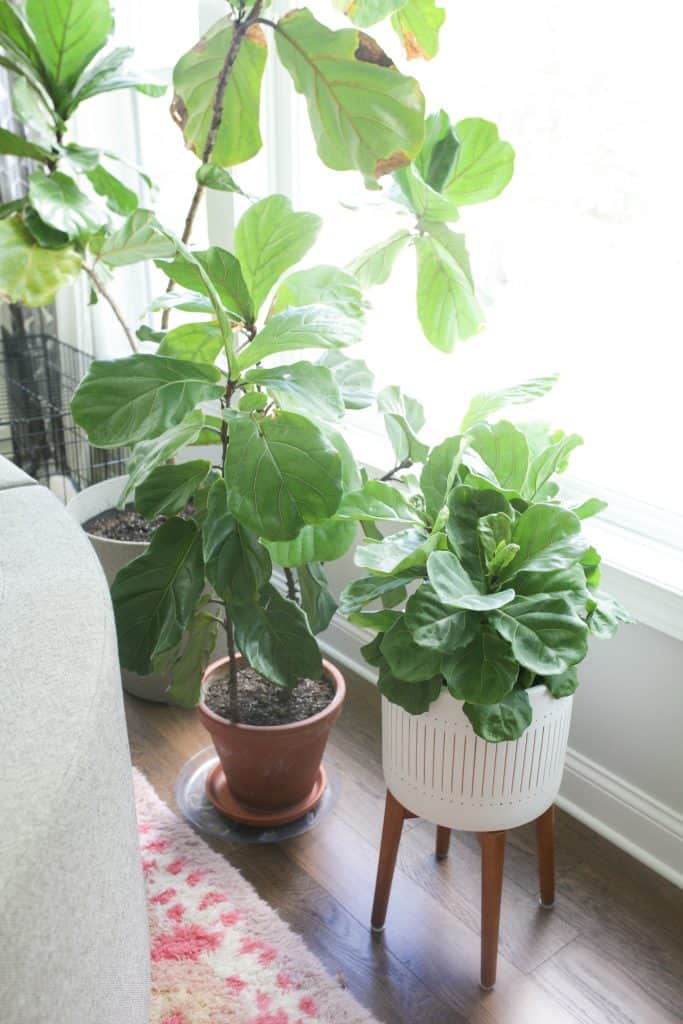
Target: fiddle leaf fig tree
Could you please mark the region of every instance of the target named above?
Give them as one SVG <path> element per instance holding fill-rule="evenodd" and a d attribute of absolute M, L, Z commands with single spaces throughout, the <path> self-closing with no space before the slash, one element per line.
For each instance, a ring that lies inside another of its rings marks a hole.
<path fill-rule="evenodd" d="M 386 698 L 413 714 L 424 713 L 445 687 L 460 702 L 477 735 L 491 742 L 517 739 L 530 724 L 532 715 L 527 689 L 543 683 L 556 699 L 571 694 L 578 685 L 576 667 L 586 655 L 589 635 L 610 638 L 628 617 L 618 603 L 600 590 L 599 557 L 582 534 L 582 520 L 605 507 L 595 498 L 572 510 L 560 501 L 554 475 L 566 467 L 569 453 L 582 439 L 505 421 L 490 423 L 487 418 L 508 404 L 525 401 L 546 392 L 553 382 L 548 378 L 472 399 L 460 434 L 427 451 L 417 489 L 413 478 L 396 477 L 390 482 L 367 481 L 359 493 L 345 496 L 337 516 L 395 524 L 399 509 L 401 521 L 418 523 L 395 534 L 371 536 L 356 552 L 356 563 L 369 573 L 347 585 L 339 605 L 350 621 L 374 629 L 375 639 L 363 649 L 367 661 L 379 670 L 379 688 Z"/>

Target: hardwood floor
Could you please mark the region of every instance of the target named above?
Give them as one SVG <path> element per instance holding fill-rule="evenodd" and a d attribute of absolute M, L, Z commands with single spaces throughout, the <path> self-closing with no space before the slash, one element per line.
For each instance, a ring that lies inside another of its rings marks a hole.
<path fill-rule="evenodd" d="M 276 846 L 215 845 L 306 942 L 332 975 L 340 975 L 354 996 L 386 1024 L 680 1024 L 683 1019 L 683 893 L 566 814 L 558 810 L 556 836 L 557 889 L 555 907 L 550 912 L 539 907 L 534 825 L 509 832 L 507 840 L 497 986 L 491 993 L 479 989 L 479 846 L 475 835 L 453 832 L 448 859 L 435 859 L 435 827 L 415 819 L 405 823 L 385 931 L 377 936 L 369 926 L 385 793 L 380 760 L 378 693 L 369 684 L 352 678 L 344 710 L 332 736 L 326 757 L 342 778 L 342 790 L 335 811 L 310 833 Z M 180 766 L 210 740 L 193 713 L 125 697 L 132 757 L 166 802 L 174 808 L 173 785 Z"/>

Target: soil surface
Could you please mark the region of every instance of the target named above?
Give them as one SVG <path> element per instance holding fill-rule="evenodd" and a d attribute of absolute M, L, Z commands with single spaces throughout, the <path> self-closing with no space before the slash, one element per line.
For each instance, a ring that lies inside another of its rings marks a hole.
<path fill-rule="evenodd" d="M 326 679 L 314 680 L 306 678 L 300 680 L 291 690 L 273 685 L 252 668 L 247 667 L 238 669 L 238 699 L 239 721 L 243 724 L 262 726 L 281 725 L 301 721 L 319 713 L 327 707 L 335 695 L 335 686 Z M 204 702 L 215 713 L 230 720 L 230 706 L 228 680 L 226 676 L 212 680 L 204 696 Z"/>
<path fill-rule="evenodd" d="M 85 522 L 82 527 L 91 535 L 119 541 L 142 542 L 147 542 L 156 528 L 165 520 L 165 516 L 159 516 L 149 522 L 130 505 L 123 509 L 109 509 Z"/>

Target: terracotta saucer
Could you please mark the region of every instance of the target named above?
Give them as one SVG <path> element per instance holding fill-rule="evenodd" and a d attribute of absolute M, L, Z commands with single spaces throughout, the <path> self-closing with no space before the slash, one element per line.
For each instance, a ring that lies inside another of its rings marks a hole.
<path fill-rule="evenodd" d="M 324 792 L 327 782 L 324 766 L 320 766 L 315 782 L 308 796 L 302 800 L 281 810 L 271 811 L 254 808 L 236 799 L 230 789 L 221 765 L 218 761 L 209 772 L 206 779 L 206 795 L 215 808 L 222 814 L 231 819 L 246 825 L 257 827 L 274 827 L 290 823 L 302 817 L 318 803 Z"/>

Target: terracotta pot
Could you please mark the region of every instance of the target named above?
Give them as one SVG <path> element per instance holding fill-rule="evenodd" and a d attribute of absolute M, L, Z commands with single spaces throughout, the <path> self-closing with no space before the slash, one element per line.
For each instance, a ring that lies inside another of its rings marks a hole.
<path fill-rule="evenodd" d="M 336 695 L 324 710 L 308 719 L 284 725 L 262 726 L 235 724 L 211 711 L 203 701 L 197 706 L 199 717 L 211 736 L 232 796 L 247 808 L 267 815 L 274 814 L 304 803 L 314 790 L 320 774 L 321 762 L 331 728 L 340 712 L 346 689 L 343 675 L 332 663 L 323 660 L 324 675 L 335 685 Z M 203 678 L 203 688 L 214 677 L 225 673 L 229 658 L 224 658 L 208 666 Z"/>

